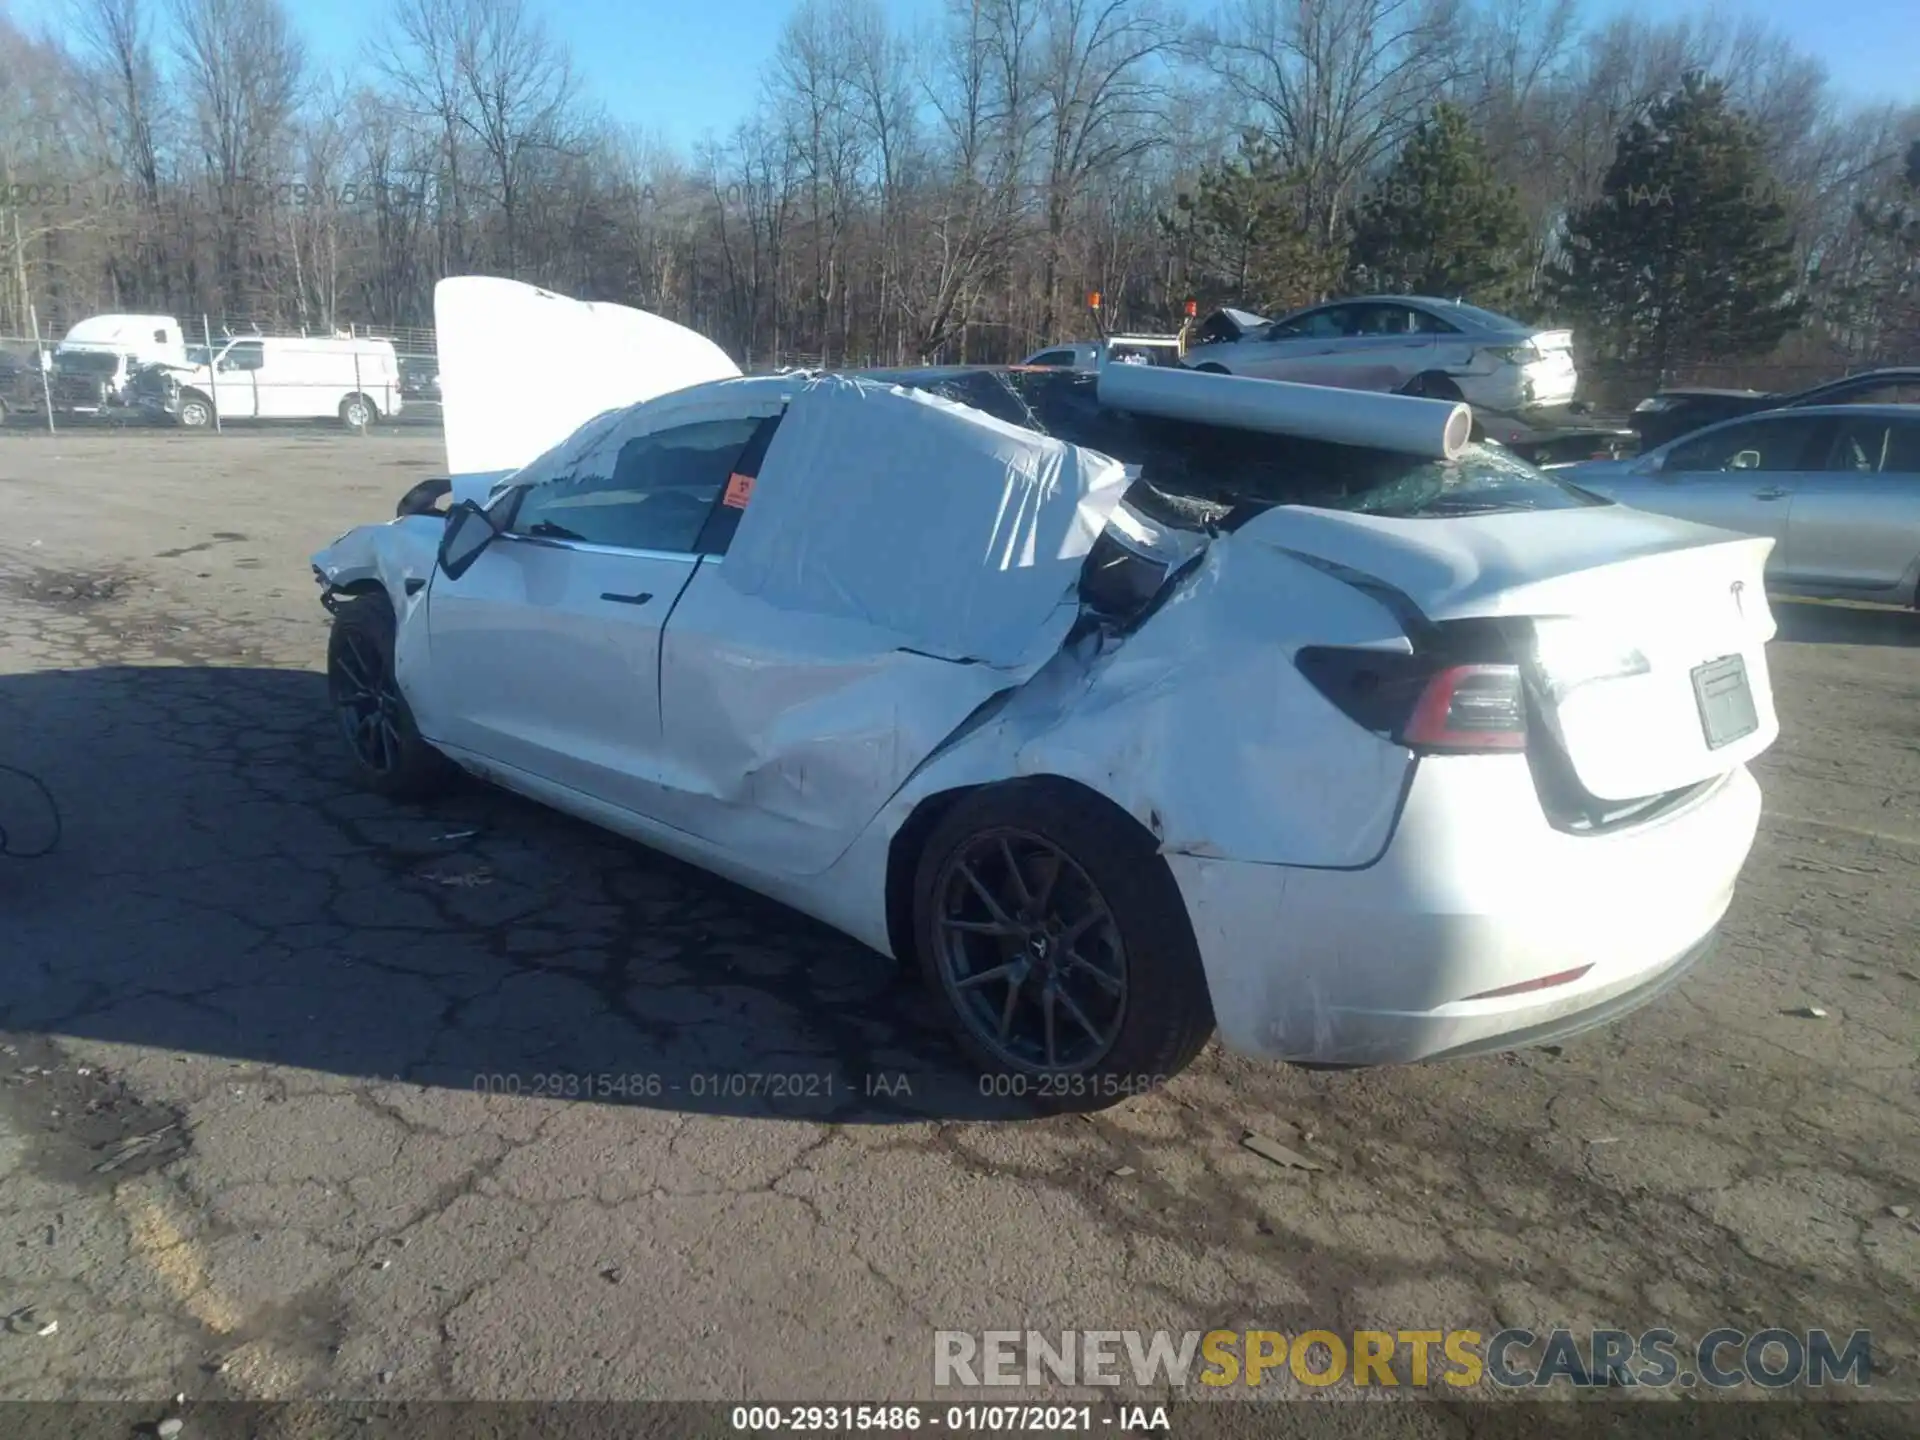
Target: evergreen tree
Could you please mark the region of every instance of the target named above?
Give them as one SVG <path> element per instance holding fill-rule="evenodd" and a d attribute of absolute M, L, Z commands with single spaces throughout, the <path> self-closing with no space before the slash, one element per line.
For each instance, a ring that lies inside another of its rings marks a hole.
<path fill-rule="evenodd" d="M 1650 369 L 1663 374 L 1677 364 L 1764 353 L 1797 325 L 1806 308 L 1794 259 L 1794 242 L 1753 122 L 1730 105 L 1723 85 L 1696 72 L 1685 77 L 1682 87 L 1623 129 L 1599 199 L 1574 211 L 1566 222 L 1564 250 L 1552 275 L 1554 296 L 1588 323 L 1607 353 L 1630 369 Z"/>
<path fill-rule="evenodd" d="M 1202 171 L 1192 192 L 1179 195 L 1174 213 L 1163 217 L 1163 225 L 1182 254 L 1189 290 L 1203 305 L 1230 304 L 1277 314 L 1319 301 L 1337 283 L 1341 259 L 1309 235 L 1301 202 L 1305 193 L 1299 174 L 1285 163 L 1276 144 L 1255 131 L 1241 137 L 1237 156 Z"/>
<path fill-rule="evenodd" d="M 1463 110 L 1442 102 L 1408 139 L 1388 171 L 1354 209 L 1350 265 L 1353 286 L 1358 290 L 1462 298 L 1496 309 L 1522 306 L 1529 274 L 1527 222 L 1515 188 L 1499 180 L 1485 145 Z"/>

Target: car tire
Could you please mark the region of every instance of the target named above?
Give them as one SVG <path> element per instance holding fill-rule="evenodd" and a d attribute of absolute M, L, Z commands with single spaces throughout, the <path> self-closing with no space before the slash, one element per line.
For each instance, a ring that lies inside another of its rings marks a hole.
<path fill-rule="evenodd" d="M 213 418 L 213 410 L 210 400 L 196 392 L 186 392 L 181 398 L 177 420 L 181 427 L 191 429 L 203 429 L 210 426 Z"/>
<path fill-rule="evenodd" d="M 1214 362 L 1208 362 L 1193 366 L 1194 370 L 1199 373 L 1226 375 L 1230 373 L 1225 366 Z"/>
<path fill-rule="evenodd" d="M 1214 1017 L 1202 964 L 1180 891 L 1150 835 L 1116 806 L 1062 781 L 1024 780 L 984 788 L 965 797 L 937 824 L 920 855 L 913 891 L 914 936 L 922 974 L 965 1054 L 981 1072 L 982 1094 L 1022 1098 L 1042 1113 L 1098 1110 L 1158 1087 L 1192 1062 L 1214 1030 Z"/>
<path fill-rule="evenodd" d="M 378 412 L 372 401 L 365 396 L 355 394 L 343 400 L 339 409 L 339 418 L 342 424 L 350 429 L 361 430 L 368 428 L 378 420 Z"/>
<path fill-rule="evenodd" d="M 1450 377 L 1436 373 L 1425 373 L 1416 376 L 1403 387 L 1400 393 L 1408 396 L 1456 402 L 1464 402 L 1464 396 L 1459 387 Z"/>
<path fill-rule="evenodd" d="M 396 624 L 390 601 L 383 591 L 371 591 L 338 601 L 334 609 L 327 656 L 328 699 L 347 747 L 356 777 L 364 787 L 393 799 L 422 799 L 446 787 L 458 769 L 422 737 L 394 675 L 393 658 Z"/>

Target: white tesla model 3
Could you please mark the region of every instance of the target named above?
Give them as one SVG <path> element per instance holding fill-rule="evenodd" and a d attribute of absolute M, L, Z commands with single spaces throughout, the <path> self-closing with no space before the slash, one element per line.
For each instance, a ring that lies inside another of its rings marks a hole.
<path fill-rule="evenodd" d="M 444 515 L 412 496 L 394 521 L 349 531 L 312 561 L 330 611 L 329 688 L 360 775 L 386 794 L 417 797 L 459 768 L 729 877 L 921 968 L 972 1059 L 1053 1108 L 1098 1108 L 1179 1072 L 1216 1028 L 1229 1047 L 1302 1065 L 1363 1066 L 1463 1055 L 1556 1039 L 1618 1017 L 1670 986 L 1708 949 L 1754 839 L 1761 798 L 1747 765 L 1778 735 L 1764 649 L 1775 629 L 1761 580 L 1770 543 L 1615 506 L 1467 440 L 1464 406 L 1119 364 L 1089 374 L 969 369 L 745 377 L 705 339 L 644 312 L 579 303 L 499 279 L 459 278 L 436 294 L 453 505 Z"/>

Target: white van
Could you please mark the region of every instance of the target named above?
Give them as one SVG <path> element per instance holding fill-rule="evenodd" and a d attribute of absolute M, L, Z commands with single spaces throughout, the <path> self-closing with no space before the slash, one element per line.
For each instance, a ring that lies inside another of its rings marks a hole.
<path fill-rule="evenodd" d="M 216 344 L 209 363 L 204 349 L 189 357 L 194 363 L 155 369 L 135 383 L 141 405 L 189 428 L 202 428 L 218 420 L 338 418 L 345 425 L 360 429 L 403 408 L 397 355 L 391 342 L 383 339 L 252 336 Z"/>

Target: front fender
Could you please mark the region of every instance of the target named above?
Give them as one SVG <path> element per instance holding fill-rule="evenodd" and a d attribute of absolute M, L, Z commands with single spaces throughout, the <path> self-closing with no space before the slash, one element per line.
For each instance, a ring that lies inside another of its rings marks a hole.
<path fill-rule="evenodd" d="M 369 584 L 378 584 L 387 594 L 397 620 L 404 620 L 424 593 L 435 566 L 445 518 L 434 515 L 414 515 L 382 524 L 357 526 L 311 557 L 314 574 L 328 592 L 364 590 Z"/>

